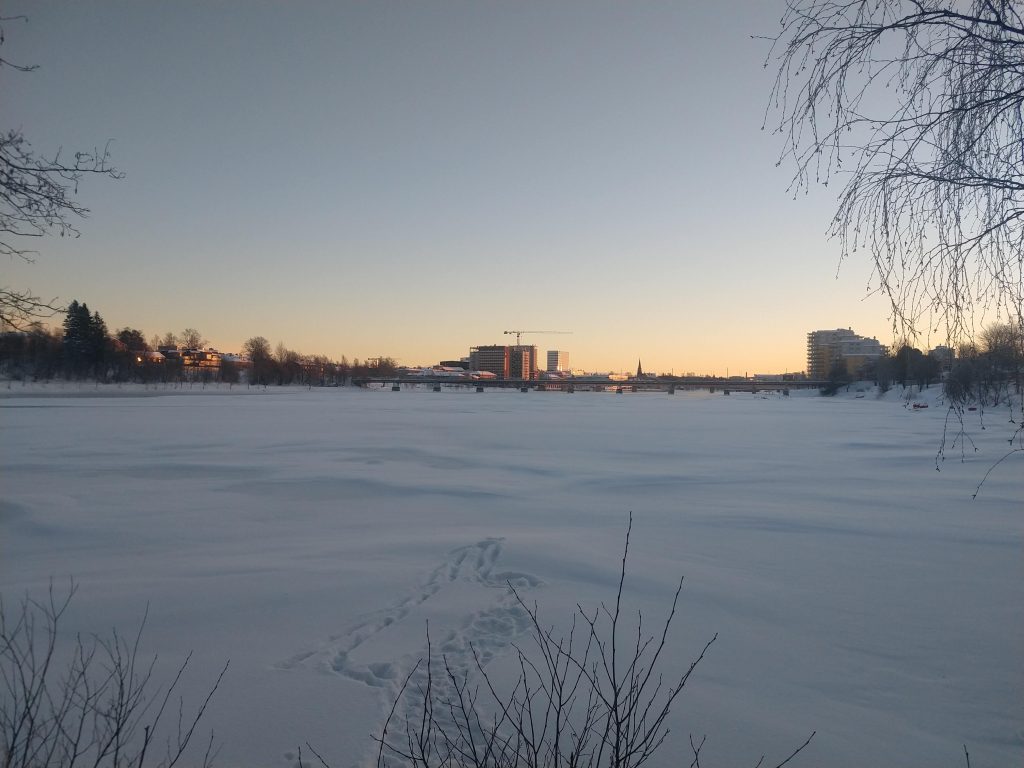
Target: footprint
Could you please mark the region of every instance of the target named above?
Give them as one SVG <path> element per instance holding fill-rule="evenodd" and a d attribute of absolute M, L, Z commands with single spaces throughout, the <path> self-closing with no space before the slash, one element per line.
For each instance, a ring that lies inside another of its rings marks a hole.
<path fill-rule="evenodd" d="M 542 586 L 541 580 L 529 574 L 513 571 L 493 572 L 503 548 L 503 538 L 489 538 L 452 550 L 414 591 L 384 608 L 362 618 L 344 632 L 332 636 L 317 648 L 299 652 L 274 666 L 284 671 L 310 665 L 326 673 L 337 674 L 375 688 L 386 689 L 392 702 L 409 671 L 428 652 L 425 644 L 418 657 L 398 660 L 379 660 L 364 665 L 352 660 L 356 650 L 408 616 L 410 612 L 436 595 L 447 586 L 456 582 L 481 585 L 498 593 L 487 607 L 464 616 L 457 628 L 432 642 L 433 662 L 442 671 L 446 662 L 451 670 L 462 677 L 475 669 L 474 648 L 482 664 L 486 664 L 530 628 L 529 618 L 512 591 Z M 438 685 L 436 676 L 432 684 Z"/>

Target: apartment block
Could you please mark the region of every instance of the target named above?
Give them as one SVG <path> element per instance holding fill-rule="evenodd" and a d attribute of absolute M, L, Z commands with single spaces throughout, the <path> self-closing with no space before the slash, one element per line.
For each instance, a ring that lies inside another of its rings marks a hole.
<path fill-rule="evenodd" d="M 510 352 L 511 348 L 503 345 L 484 345 L 470 348 L 469 365 L 471 370 L 491 372 L 500 378 L 510 378 L 511 358 Z"/>
<path fill-rule="evenodd" d="M 886 348 L 875 339 L 860 336 L 848 328 L 812 331 L 807 334 L 807 377 L 813 380 L 826 380 L 834 365 L 841 364 L 848 375 L 856 375 L 867 365 L 875 361 L 884 354 Z"/>
<path fill-rule="evenodd" d="M 548 350 L 546 354 L 546 366 L 545 371 L 555 373 L 570 372 L 569 357 L 567 351 L 553 350 Z"/>
<path fill-rule="evenodd" d="M 538 379 L 538 355 L 536 346 L 528 345 L 517 345 L 510 348 L 510 377 L 514 379 Z"/>

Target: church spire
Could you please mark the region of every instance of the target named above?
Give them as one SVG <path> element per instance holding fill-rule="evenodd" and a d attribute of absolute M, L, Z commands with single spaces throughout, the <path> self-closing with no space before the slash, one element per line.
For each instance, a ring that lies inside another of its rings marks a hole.
<path fill-rule="evenodd" d="M 642 366 L 640 359 L 638 357 L 638 365 L 637 367 L 636 378 L 640 378 L 644 376 Z"/>

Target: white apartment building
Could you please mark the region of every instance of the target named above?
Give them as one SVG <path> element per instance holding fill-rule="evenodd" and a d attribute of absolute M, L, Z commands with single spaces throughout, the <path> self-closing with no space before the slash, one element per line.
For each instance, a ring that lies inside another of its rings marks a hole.
<path fill-rule="evenodd" d="M 850 329 L 815 330 L 807 334 L 807 376 L 813 380 L 826 380 L 832 368 L 837 362 L 842 363 L 849 375 L 854 375 L 867 364 L 876 360 L 884 354 L 885 348 L 877 339 L 860 336 Z"/>

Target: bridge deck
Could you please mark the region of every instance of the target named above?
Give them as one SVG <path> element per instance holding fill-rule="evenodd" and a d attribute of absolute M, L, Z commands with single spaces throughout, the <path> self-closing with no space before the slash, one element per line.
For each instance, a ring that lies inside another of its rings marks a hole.
<path fill-rule="evenodd" d="M 395 376 L 361 377 L 352 380 L 355 386 L 367 386 L 375 384 L 396 386 L 411 385 L 421 385 L 436 388 L 441 386 L 458 387 L 474 387 L 480 389 L 499 388 L 546 391 L 592 391 L 621 390 L 625 392 L 695 390 L 750 392 L 821 388 L 826 382 L 805 380 L 791 381 L 712 380 L 691 378 L 614 380 L 603 377 L 581 377 L 562 380 L 540 379 L 477 379 L 454 377 Z"/>

